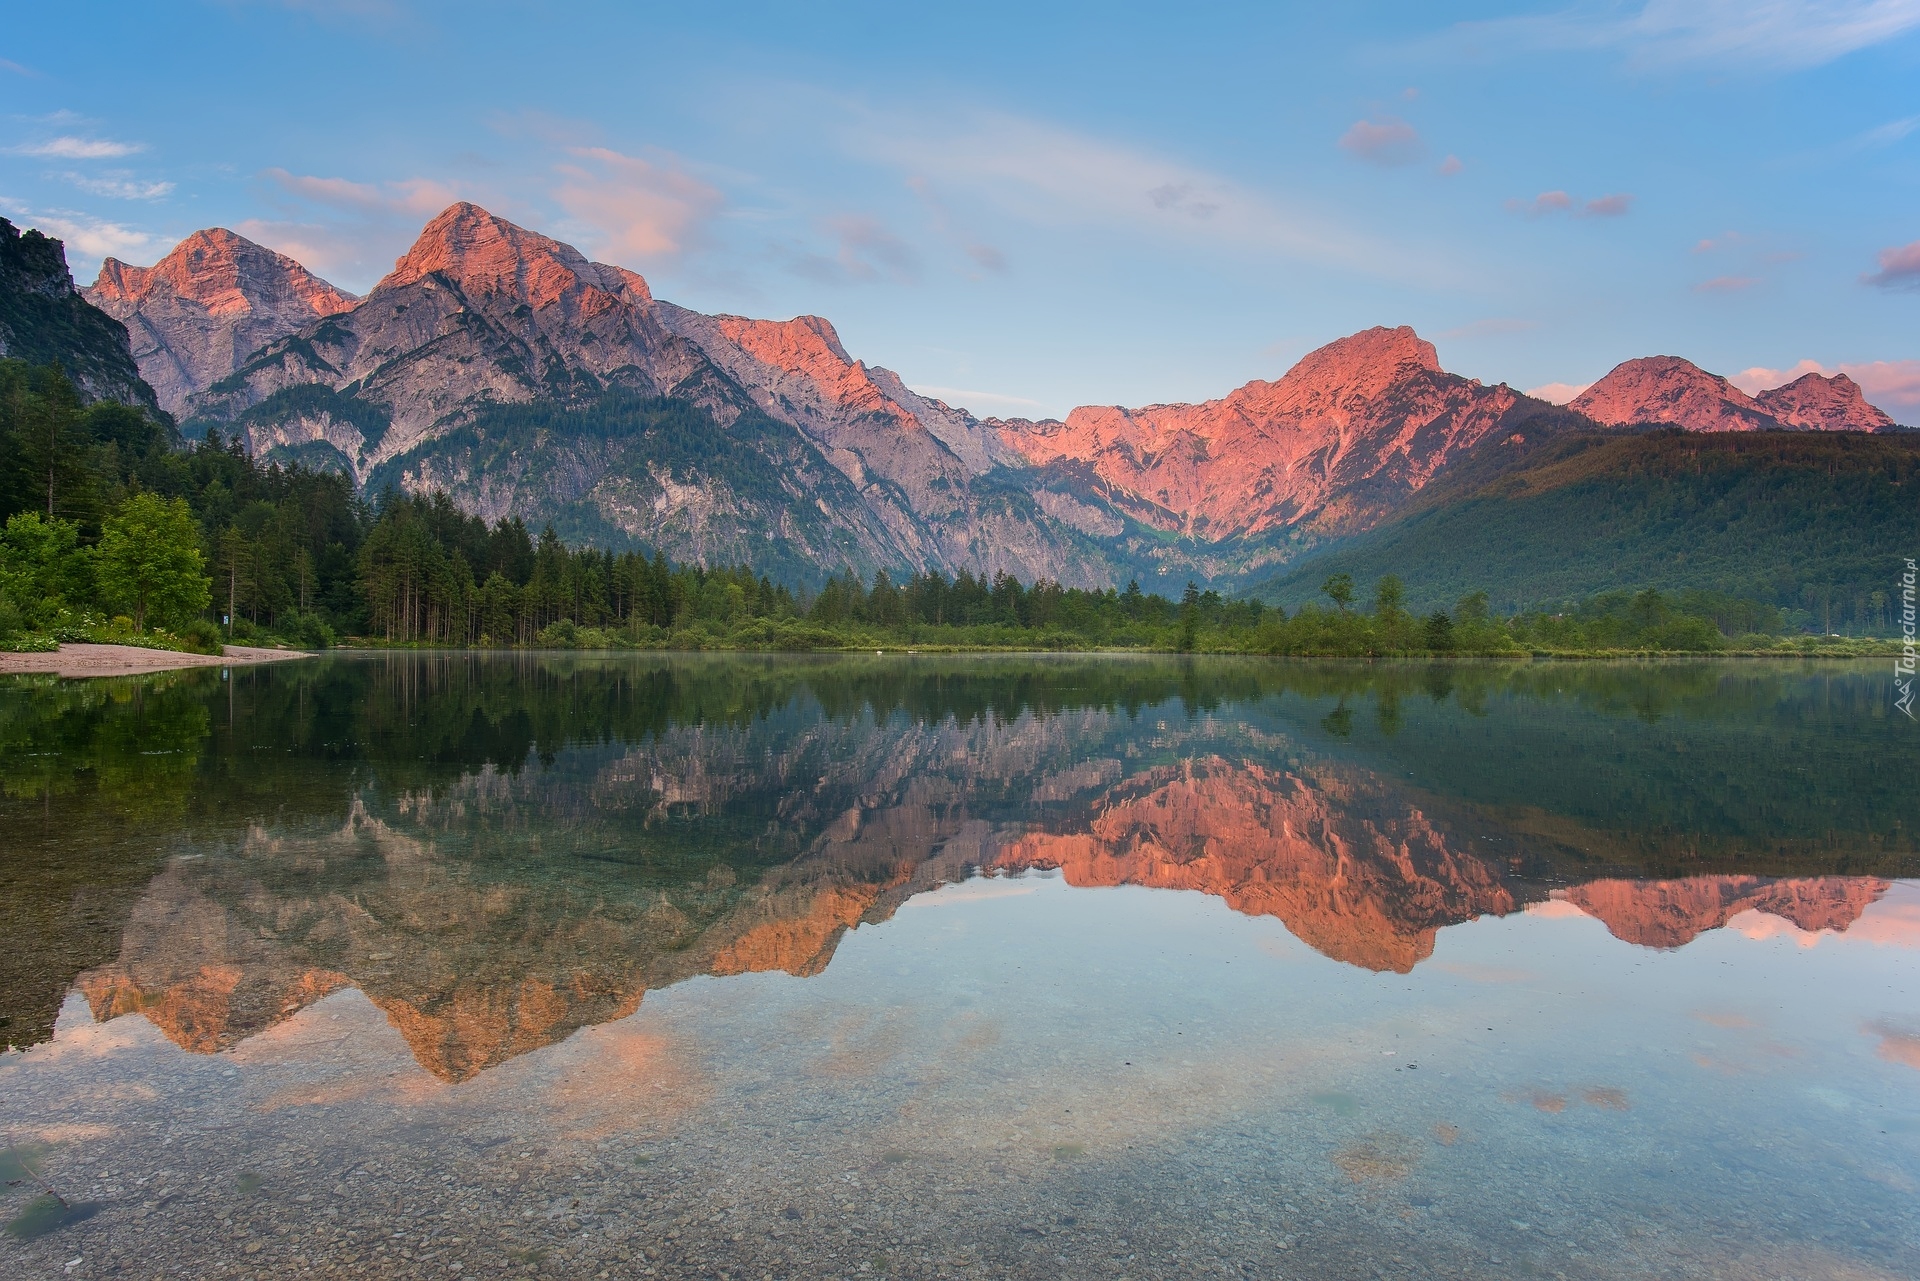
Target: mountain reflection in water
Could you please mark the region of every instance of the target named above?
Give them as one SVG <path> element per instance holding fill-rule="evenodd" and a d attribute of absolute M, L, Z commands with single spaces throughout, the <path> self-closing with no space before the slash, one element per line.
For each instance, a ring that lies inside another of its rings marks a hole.
<path fill-rule="evenodd" d="M 1272 917 L 1325 957 L 1372 971 L 1406 973 L 1431 956 L 1441 927 L 1527 909 L 1586 913 L 1630 945 L 1672 949 L 1751 911 L 1811 933 L 1846 930 L 1917 858 L 1882 758 L 1890 728 L 1871 680 L 1853 669 L 1699 664 L 1662 667 L 1327 667 L 1224 661 L 1037 659 L 745 660 L 397 655 L 123 682 L 0 686 L 0 745 L 8 759 L 0 832 L 23 857 L 7 871 L 9 937 L 28 942 L 0 973 L 16 1044 L 45 1038 L 64 992 L 76 983 L 98 1021 L 138 1012 L 184 1049 L 208 1054 L 232 1047 L 344 986 L 366 993 L 434 1076 L 454 1082 L 637 1009 L 646 993 L 697 975 L 820 974 L 847 930 L 888 919 L 913 896 L 971 876 L 1056 871 L 1072 886 L 1137 886 L 1211 894 L 1245 915 Z"/>

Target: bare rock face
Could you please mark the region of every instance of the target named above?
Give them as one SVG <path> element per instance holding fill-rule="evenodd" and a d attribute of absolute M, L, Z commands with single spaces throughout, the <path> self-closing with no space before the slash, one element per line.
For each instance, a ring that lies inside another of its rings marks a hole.
<path fill-rule="evenodd" d="M 1623 425 L 1653 423 L 1670 424 L 1694 431 L 1743 431 L 1776 429 L 1784 425 L 1768 409 L 1723 378 L 1676 356 L 1654 356 L 1623 362 L 1573 400 L 1568 407 L 1606 425 Z"/>
<path fill-rule="evenodd" d="M 1433 346 L 1404 327 L 1375 328 L 1336 341 L 1308 355 L 1278 381 L 1254 381 L 1218 400 L 1197 404 L 1077 408 L 1063 421 L 996 423 L 1006 444 L 1035 466 L 1063 468 L 1086 476 L 1082 501 L 1097 492 L 1141 522 L 1209 543 L 1303 527 L 1328 533 L 1363 530 L 1420 488 L 1462 451 L 1511 433 L 1518 418 L 1555 411 L 1506 387 L 1489 387 L 1442 371 Z"/>
<path fill-rule="evenodd" d="M 1808 932 L 1827 930 L 1844 932 L 1891 884 L 1878 878 L 1829 877 L 1778 879 L 1747 876 L 1702 876 L 1669 881 L 1596 880 L 1564 892 L 1565 899 L 1605 923 L 1610 932 L 1624 941 L 1655 948 L 1677 948 L 1706 931 L 1722 927 L 1741 911 L 1754 910 L 1779 917 Z"/>
<path fill-rule="evenodd" d="M 387 277 L 353 308 L 322 319 L 254 354 L 229 380 L 195 396 L 188 407 L 198 415 L 241 420 L 256 451 L 313 439 L 343 447 L 358 474 L 461 422 L 481 405 L 522 403 L 620 384 L 655 393 L 698 371 L 699 355 L 666 335 L 621 270 L 590 263 L 572 247 L 518 227 L 471 204 L 460 202 L 433 219 Z M 380 422 L 343 422 L 322 397 L 302 397 L 303 410 L 246 415 L 277 394 L 305 385 L 350 394 Z"/>
<path fill-rule="evenodd" d="M 136 267 L 107 257 L 94 285 L 82 292 L 89 301 L 127 326 L 142 377 L 154 386 L 162 407 L 177 414 L 191 395 L 232 374 L 252 352 L 321 318 L 351 309 L 357 299 L 312 274 L 295 261 L 221 227 L 195 232 L 152 267 Z"/>
<path fill-rule="evenodd" d="M 57 363 L 65 370 L 82 402 L 112 401 L 157 411 L 154 392 L 140 376 L 131 352 L 126 327 L 91 304 L 76 289 L 65 259 L 64 243 L 31 228 L 22 233 L 10 221 L 0 217 L 0 356 L 38 365 Z"/>
<path fill-rule="evenodd" d="M 1881 431 L 1893 429 L 1896 425 L 1892 418 L 1868 402 L 1858 384 L 1845 374 L 1827 376 L 1810 372 L 1788 384 L 1758 393 L 1756 403 L 1785 426 L 1814 430 L 1837 431 Z"/>
<path fill-rule="evenodd" d="M 1133 885 L 1198 891 L 1220 898 L 1240 913 L 1278 917 L 1296 937 L 1332 959 L 1380 972 L 1407 973 L 1432 953 L 1438 928 L 1486 915 L 1505 915 L 1522 903 L 1494 862 L 1461 847 L 1463 842 L 1376 777 L 1360 772 L 1316 768 L 1290 775 L 1212 758 L 1156 770 L 1130 780 L 1105 798 L 1083 833 L 1030 833 L 1010 843 L 992 862 L 997 869 L 1058 868 L 1070 884 L 1085 886 Z"/>
<path fill-rule="evenodd" d="M 812 315 L 781 322 L 699 313 L 661 302 L 657 312 L 669 330 L 695 343 L 770 416 L 798 428 L 863 493 L 915 566 L 955 573 L 963 569 L 987 576 L 1006 571 L 1026 581 L 1049 579 L 1077 586 L 1105 585 L 1106 577 L 1096 562 L 1059 531 L 1044 512 L 1013 509 L 976 491 L 975 479 L 1018 459 L 985 424 L 942 403 L 913 393 L 893 372 L 851 358 L 829 321 Z"/>

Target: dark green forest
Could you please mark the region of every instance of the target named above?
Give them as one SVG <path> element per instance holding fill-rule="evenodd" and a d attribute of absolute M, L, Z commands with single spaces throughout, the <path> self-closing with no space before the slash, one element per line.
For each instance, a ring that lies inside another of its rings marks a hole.
<path fill-rule="evenodd" d="M 1678 594 L 1704 592 L 1747 599 L 1777 608 L 1787 630 L 1867 635 L 1892 634 L 1894 583 L 1906 557 L 1920 549 L 1920 433 L 1877 434 L 1800 432 L 1698 433 L 1669 429 L 1638 434 L 1582 433 L 1554 440 L 1517 467 L 1490 475 L 1468 466 L 1428 487 L 1407 516 L 1286 572 L 1254 590 L 1262 600 L 1292 606 L 1314 598 L 1326 577 L 1342 572 L 1364 582 L 1392 573 L 1406 580 L 1415 606 L 1432 609 L 1482 587 L 1502 614 L 1575 612 L 1585 598 L 1629 587 Z"/>

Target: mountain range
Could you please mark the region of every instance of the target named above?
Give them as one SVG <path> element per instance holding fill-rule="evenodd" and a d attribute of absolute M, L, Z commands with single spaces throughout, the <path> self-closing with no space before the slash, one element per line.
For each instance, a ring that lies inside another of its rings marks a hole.
<path fill-rule="evenodd" d="M 1547 442 L 1583 432 L 1670 424 L 1690 431 L 1888 432 L 1896 426 L 1847 377 L 1813 374 L 1755 397 L 1676 356 L 1628 360 L 1564 407 L 1443 371 L 1433 346 L 1406 327 L 1368 329 L 1315 350 L 1275 381 L 1256 380 L 1204 404 L 1077 407 L 1062 420 L 986 419 L 910 390 L 894 372 L 855 359 L 823 317 L 773 321 L 699 313 L 656 298 L 644 278 L 463 202 L 434 217 L 388 275 L 358 299 L 289 259 L 222 228 L 196 232 L 150 268 L 108 260 L 83 298 L 121 327 L 153 403 L 177 417 L 186 436 L 238 435 L 257 457 L 341 469 L 366 489 L 440 490 L 489 521 L 512 515 L 576 541 L 659 549 L 679 560 L 744 563 L 795 581 L 842 570 L 1000 574 L 1086 586 L 1184 581 L 1250 582 L 1394 522 L 1429 484 L 1463 467 L 1499 470 Z"/>

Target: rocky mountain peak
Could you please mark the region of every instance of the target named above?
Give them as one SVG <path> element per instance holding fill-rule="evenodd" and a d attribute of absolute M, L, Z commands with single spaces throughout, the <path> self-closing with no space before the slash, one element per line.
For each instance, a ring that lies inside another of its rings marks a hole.
<path fill-rule="evenodd" d="M 1311 352 L 1286 373 L 1276 386 L 1309 389 L 1322 398 L 1342 399 L 1350 397 L 1373 399 L 1414 373 L 1442 373 L 1435 345 L 1419 337 L 1410 326 L 1389 327 L 1377 326 L 1333 341 Z"/>
<path fill-rule="evenodd" d="M 1811 372 L 1780 387 L 1760 392 L 1755 399 L 1758 405 L 1785 425 L 1813 430 L 1846 431 L 1870 431 L 1889 430 L 1896 425 L 1889 416 L 1866 400 L 1860 386 L 1844 373 L 1827 376 Z"/>
<path fill-rule="evenodd" d="M 221 227 L 194 232 L 152 267 L 138 267 L 107 257 L 94 285 L 83 291 L 90 302 L 126 325 L 134 359 L 166 410 L 180 414 L 191 396 L 234 372 L 252 351 L 323 318 L 349 312 L 360 300 L 313 274 L 296 261 Z"/>
<path fill-rule="evenodd" d="M 431 220 L 393 270 L 374 287 L 379 291 L 400 288 L 435 274 L 446 276 L 471 297 L 504 297 L 526 303 L 537 311 L 587 289 L 621 297 L 635 284 L 650 299 L 644 280 L 633 273 L 594 265 L 572 246 L 521 227 L 469 202 L 458 202 Z"/>
<path fill-rule="evenodd" d="M 152 267 L 136 267 L 110 257 L 104 260 L 96 283 L 86 292 L 94 304 L 108 310 L 136 308 L 163 291 L 198 304 L 211 316 L 225 318 L 283 311 L 297 315 L 300 322 L 349 310 L 359 300 L 316 276 L 296 261 L 224 228 L 209 228 L 191 234 Z"/>
<path fill-rule="evenodd" d="M 1667 423 L 1697 431 L 1760 430 L 1781 426 L 1757 401 L 1718 375 L 1712 374 L 1683 358 L 1662 355 L 1623 362 L 1573 400 L 1569 407 L 1603 424 Z"/>

